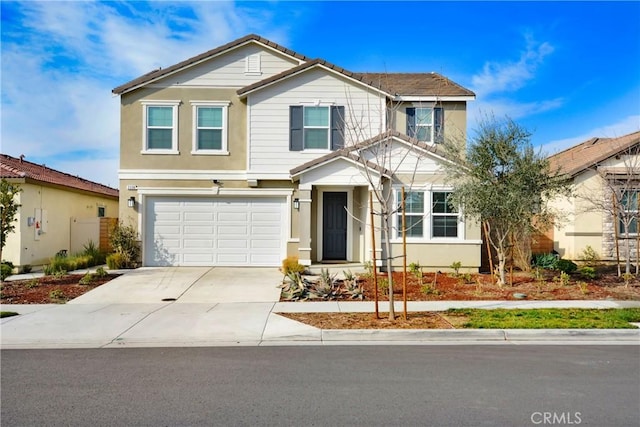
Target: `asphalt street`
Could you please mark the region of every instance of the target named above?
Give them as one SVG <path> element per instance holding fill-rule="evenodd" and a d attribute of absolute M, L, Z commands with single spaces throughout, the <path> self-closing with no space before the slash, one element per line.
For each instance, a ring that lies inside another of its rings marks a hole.
<path fill-rule="evenodd" d="M 640 417 L 640 346 L 494 346 L 330 346 L 91 349 L 75 350 L 2 350 L 1 403 L 1 426 L 35 425 L 152 426 L 248 425 L 335 426 L 351 425 L 374 426 L 483 426 L 571 425 L 600 426 L 636 426 Z"/>

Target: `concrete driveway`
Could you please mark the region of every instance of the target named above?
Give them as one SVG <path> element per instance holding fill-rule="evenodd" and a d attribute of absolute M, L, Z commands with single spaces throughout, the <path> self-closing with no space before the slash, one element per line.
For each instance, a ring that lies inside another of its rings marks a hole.
<path fill-rule="evenodd" d="M 97 304 L 156 303 L 172 301 L 179 303 L 229 303 L 278 302 L 281 290 L 277 287 L 282 282 L 282 273 L 275 268 L 177 267 L 143 267 L 127 273 L 69 302 L 69 304 Z"/>

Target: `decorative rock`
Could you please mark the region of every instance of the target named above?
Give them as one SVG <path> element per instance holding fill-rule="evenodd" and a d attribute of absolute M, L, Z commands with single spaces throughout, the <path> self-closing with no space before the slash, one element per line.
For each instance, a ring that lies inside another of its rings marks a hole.
<path fill-rule="evenodd" d="M 516 299 L 523 299 L 527 298 L 527 294 L 523 293 L 514 293 L 513 296 Z"/>

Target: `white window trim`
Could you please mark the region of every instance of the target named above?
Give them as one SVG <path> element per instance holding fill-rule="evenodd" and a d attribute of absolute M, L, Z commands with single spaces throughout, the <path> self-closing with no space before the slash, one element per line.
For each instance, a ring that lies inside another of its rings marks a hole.
<path fill-rule="evenodd" d="M 142 128 L 143 137 L 142 138 L 142 147 L 141 154 L 150 154 L 175 155 L 179 154 L 178 147 L 178 107 L 182 101 L 179 100 L 143 100 L 141 103 L 143 107 Z M 155 107 L 153 106 L 164 107 L 172 107 L 172 149 L 148 149 L 147 130 L 147 112 L 149 107 Z"/>
<path fill-rule="evenodd" d="M 617 217 L 618 225 L 617 223 L 619 236 L 624 238 L 629 237 L 637 237 L 640 224 L 640 212 L 637 208 L 635 209 L 629 209 L 633 206 L 626 206 L 621 202 L 620 204 L 622 208 L 620 213 L 618 213 Z M 632 224 L 635 219 L 636 223 L 636 232 L 628 232 L 630 233 L 623 232 L 621 226 L 627 226 L 623 224 L 622 218 L 627 215 L 628 215 L 632 218 L 630 222 Z M 636 198 L 640 198 L 640 189 L 629 189 L 627 190 L 623 190 L 622 195 L 625 191 L 627 192 L 636 193 Z"/>
<path fill-rule="evenodd" d="M 191 155 L 229 155 L 228 146 L 228 108 L 231 102 L 227 101 L 206 101 L 191 101 L 192 109 L 192 148 Z M 216 150 L 198 149 L 197 147 L 198 139 L 197 141 L 198 135 L 197 111 L 198 107 L 222 107 L 222 121 L 223 125 L 222 130 L 222 144 L 220 150 Z"/>
<path fill-rule="evenodd" d="M 323 103 L 319 102 L 313 104 L 307 105 L 303 105 L 303 152 L 310 153 L 326 153 L 331 151 L 331 124 L 332 120 L 331 113 L 331 105 L 329 104 Z M 319 108 L 317 107 L 327 108 L 328 112 L 328 122 L 327 126 L 306 126 L 304 123 L 304 118 L 305 110 L 310 107 L 313 108 Z M 326 148 L 306 148 L 306 129 L 327 129 L 327 143 Z"/>
<path fill-rule="evenodd" d="M 405 193 L 412 192 L 421 192 L 425 193 L 425 206 L 426 210 L 423 217 L 423 237 L 406 237 L 407 244 L 416 243 L 470 243 L 464 239 L 465 228 L 464 218 L 460 210 L 457 214 L 458 222 L 457 237 L 433 237 L 433 193 L 438 192 L 449 192 L 454 191 L 450 188 L 438 188 L 434 187 L 430 188 L 419 187 L 417 188 L 405 189 Z M 402 242 L 402 237 L 399 232 L 397 225 L 400 220 L 401 212 L 396 212 L 392 217 L 393 230 L 391 242 L 396 243 Z M 394 205 L 400 196 L 401 187 L 394 187 Z M 445 214 L 437 214 L 440 215 L 447 215 Z"/>
<path fill-rule="evenodd" d="M 421 105 L 423 106 L 416 106 L 415 117 L 414 115 L 415 121 L 414 125 L 415 129 L 416 137 L 417 138 L 419 128 L 423 128 L 430 127 L 429 140 L 418 140 L 420 141 L 429 143 L 433 143 L 435 137 L 434 133 L 435 121 L 435 108 L 432 106 L 427 106 Z M 418 114 L 418 109 L 431 109 L 431 125 L 419 125 L 417 120 Z"/>

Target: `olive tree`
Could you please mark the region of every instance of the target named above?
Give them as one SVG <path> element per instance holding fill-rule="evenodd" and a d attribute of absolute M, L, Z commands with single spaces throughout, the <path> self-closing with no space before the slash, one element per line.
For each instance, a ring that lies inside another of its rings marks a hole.
<path fill-rule="evenodd" d="M 492 115 L 486 115 L 481 120 L 466 150 L 459 145 L 447 145 L 446 148 L 450 156 L 456 161 L 456 165 L 445 165 L 447 177 L 454 189 L 450 201 L 461 208 L 466 217 L 479 221 L 485 229 L 485 237 L 497 256 L 497 269 L 498 283 L 501 287 L 505 282 L 506 263 L 510 248 L 517 243 L 513 237 L 525 230 L 546 229 L 557 215 L 548 205 L 548 201 L 559 195 L 568 193 L 568 182 L 555 171 L 551 171 L 548 159 L 533 148 L 530 142 L 531 133 L 508 117 L 503 120 L 498 120 Z"/>
<path fill-rule="evenodd" d="M 0 261 L 2 258 L 2 252 L 5 246 L 8 235 L 14 231 L 16 217 L 18 210 L 21 205 L 16 202 L 15 198 L 22 190 L 18 184 L 13 184 L 4 179 L 0 180 Z"/>

